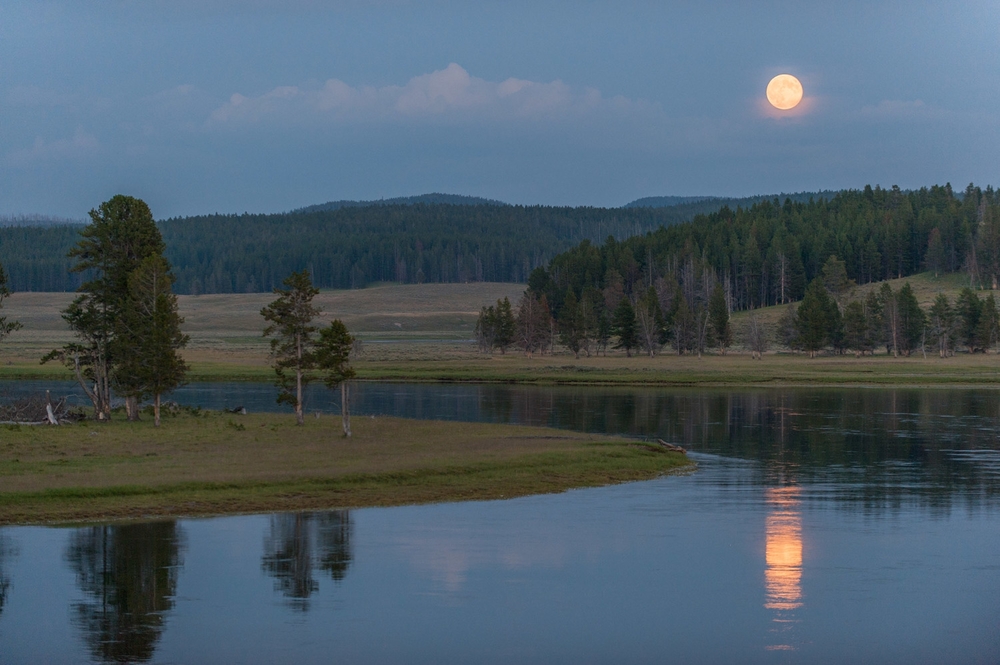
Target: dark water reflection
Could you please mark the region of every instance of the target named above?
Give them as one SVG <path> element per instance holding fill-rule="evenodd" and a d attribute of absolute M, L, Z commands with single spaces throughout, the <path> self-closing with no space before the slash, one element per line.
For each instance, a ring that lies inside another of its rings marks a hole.
<path fill-rule="evenodd" d="M 977 506 L 996 503 L 1000 492 L 1000 391 L 976 389 L 823 389 L 703 390 L 630 388 L 358 383 L 352 392 L 355 413 L 449 420 L 505 422 L 665 439 L 696 451 L 760 462 L 752 481 L 767 486 L 807 482 L 806 500 L 827 499 L 855 504 L 875 511 L 905 503 L 918 504 L 930 511 L 948 512 L 956 505 Z M 212 409 L 244 407 L 251 411 L 288 411 L 275 403 L 275 389 L 266 383 L 191 384 L 171 396 L 182 404 Z M 307 405 L 313 410 L 339 413 L 339 397 L 315 384 L 307 392 Z M 41 383 L 0 383 L 0 395 L 42 389 Z M 58 394 L 73 393 L 74 385 L 66 382 L 48 385 Z"/>
<path fill-rule="evenodd" d="M 73 622 L 82 633 L 83 639 L 95 662 L 146 662 L 152 658 L 158 641 L 165 627 L 166 615 L 173 609 L 178 576 L 182 566 L 183 532 L 174 521 L 118 526 L 98 526 L 72 530 L 64 557 L 76 578 L 83 600 L 74 604 L 72 611 Z"/>
<path fill-rule="evenodd" d="M 315 576 L 316 571 L 328 574 L 333 581 L 339 582 L 343 579 L 350 565 L 352 557 L 350 540 L 352 528 L 351 517 L 349 511 L 332 511 L 320 513 L 279 514 L 270 516 L 268 532 L 264 540 L 264 552 L 261 565 L 264 572 L 275 579 L 274 587 L 289 601 L 289 605 L 295 609 L 304 611 L 309 609 L 309 599 L 320 588 Z"/>
<path fill-rule="evenodd" d="M 6 560 L 16 554 L 11 543 L 5 536 L 2 530 L 0 530 L 0 616 L 2 616 L 5 603 L 10 585 L 10 580 L 5 571 L 5 566 Z"/>
<path fill-rule="evenodd" d="M 358 414 L 521 423 L 660 438 L 694 449 L 699 471 L 688 476 L 508 501 L 225 518 L 61 529 L 0 528 L 0 663 L 41 662 L 377 662 L 575 663 L 579 662 L 940 663 L 1000 662 L 1000 392 L 972 390 L 647 390 L 359 384 L 354 392 Z M 195 385 L 176 399 L 210 408 L 245 406 L 251 410 L 276 410 L 271 387 L 249 384 Z M 316 390 L 313 407 L 328 396 Z"/>

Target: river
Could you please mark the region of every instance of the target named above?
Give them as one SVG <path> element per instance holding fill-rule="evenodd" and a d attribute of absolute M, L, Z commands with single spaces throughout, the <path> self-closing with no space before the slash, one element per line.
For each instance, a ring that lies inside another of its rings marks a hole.
<path fill-rule="evenodd" d="M 969 663 L 1000 660 L 1000 392 L 976 390 L 716 390 L 557 388 L 480 385 L 357 384 L 353 396 L 355 414 L 525 423 L 660 438 L 690 447 L 700 469 L 687 476 L 503 501 L 57 528 L 0 528 L 0 662 L 313 663 L 337 661 L 375 663 L 783 662 Z M 188 405 L 277 411 L 273 387 L 258 383 L 187 386 L 173 397 Z M 340 400 L 320 389 L 310 392 L 311 409 L 335 412 Z M 6 384 L 0 394 L 38 388 L 38 384 Z M 67 384 L 52 384 L 57 395 L 71 391 Z"/>

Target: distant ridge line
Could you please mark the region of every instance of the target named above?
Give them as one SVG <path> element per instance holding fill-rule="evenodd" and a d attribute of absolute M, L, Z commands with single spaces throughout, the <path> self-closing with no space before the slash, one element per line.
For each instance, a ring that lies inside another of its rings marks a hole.
<path fill-rule="evenodd" d="M 814 192 L 807 192 L 785 193 L 766 195 L 757 195 L 745 197 L 695 196 L 659 196 L 639 198 L 622 206 L 624 208 L 637 208 L 641 207 L 650 208 L 676 207 L 700 204 L 715 204 L 719 210 L 724 206 L 748 208 L 755 204 L 776 199 L 783 203 L 786 199 L 790 199 L 794 202 L 807 203 L 810 199 L 817 200 L 821 198 L 829 200 L 844 190 L 821 190 Z"/>
<path fill-rule="evenodd" d="M 43 227 L 73 225 L 83 225 L 87 223 L 87 220 L 57 217 L 37 214 L 23 214 L 19 215 L 0 215 L 0 227 Z"/>
<path fill-rule="evenodd" d="M 439 193 L 429 193 L 413 196 L 363 201 L 355 200 L 340 200 L 293 209 L 290 213 L 308 213 L 338 210 L 343 208 L 400 205 L 428 204 L 433 205 L 472 205 L 509 206 L 505 202 L 481 197 Z"/>

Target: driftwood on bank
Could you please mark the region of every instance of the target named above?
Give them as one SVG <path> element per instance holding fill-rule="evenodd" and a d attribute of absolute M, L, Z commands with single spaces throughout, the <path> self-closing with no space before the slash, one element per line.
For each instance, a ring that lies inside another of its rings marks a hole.
<path fill-rule="evenodd" d="M 661 439 L 656 439 L 656 442 L 670 451 L 685 454 L 687 453 L 686 449 L 680 446 L 668 443 Z"/>
<path fill-rule="evenodd" d="M 63 397 L 53 402 L 48 391 L 44 395 L 36 394 L 16 399 L 0 400 L 0 424 L 45 425 L 43 424 L 57 425 L 74 420 L 69 411 L 67 404 L 67 398 Z"/>

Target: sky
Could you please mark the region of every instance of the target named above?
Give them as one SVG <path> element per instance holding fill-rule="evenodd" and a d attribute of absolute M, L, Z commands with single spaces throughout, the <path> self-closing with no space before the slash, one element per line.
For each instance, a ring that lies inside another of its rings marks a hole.
<path fill-rule="evenodd" d="M 669 2 L 508 1 L 302 0 L 5 0 L 0 6 L 0 213 L 85 218 L 87 211 L 119 192 L 145 199 L 157 218 L 204 213 L 277 212 L 332 200 L 386 198 L 432 192 L 474 195 L 521 204 L 618 206 L 644 196 L 713 195 L 735 196 L 862 187 L 866 184 L 912 188 L 937 184 L 1000 184 L 1000 1 L 936 2 L 839 1 Z M 793 74 L 803 82 L 806 99 L 791 113 L 771 110 L 763 94 L 769 79 L 780 72 Z"/>

